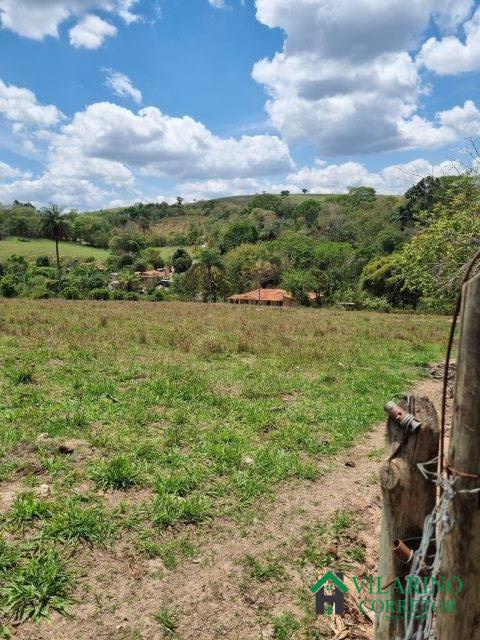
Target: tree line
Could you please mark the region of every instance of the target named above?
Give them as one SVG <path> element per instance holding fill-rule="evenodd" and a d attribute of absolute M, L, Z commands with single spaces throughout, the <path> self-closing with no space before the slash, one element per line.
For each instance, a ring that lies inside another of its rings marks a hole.
<path fill-rule="evenodd" d="M 296 198 L 289 195 L 259 194 L 243 200 L 212 200 L 186 206 L 179 200 L 174 206 L 163 203 L 138 204 L 122 209 L 84 214 L 70 212 L 63 214 L 55 206 L 39 211 L 26 202 L 0 208 L 0 235 L 52 238 L 57 246 L 55 265 L 24 262 L 14 256 L 0 266 L 0 292 L 6 295 L 85 297 L 128 299 L 138 298 L 219 301 L 231 294 L 261 287 L 281 287 L 291 292 L 300 303 L 323 305 L 352 301 L 357 307 L 377 310 L 410 309 L 444 312 L 450 309 L 462 267 L 479 244 L 480 228 L 477 212 L 479 195 L 478 182 L 472 175 L 422 179 L 401 197 L 377 195 L 370 187 L 356 187 L 341 195 Z M 71 262 L 63 264 L 58 252 L 58 240 L 67 240 L 110 248 L 111 256 L 104 264 Z M 175 269 L 172 287 L 168 290 L 145 290 L 135 273 L 151 268 L 161 268 L 166 264 L 161 249 L 166 243 L 179 247 L 167 262 Z M 109 291 L 108 284 L 112 270 L 118 273 L 119 291 Z M 168 236 L 164 230 L 170 225 L 172 230 Z"/>

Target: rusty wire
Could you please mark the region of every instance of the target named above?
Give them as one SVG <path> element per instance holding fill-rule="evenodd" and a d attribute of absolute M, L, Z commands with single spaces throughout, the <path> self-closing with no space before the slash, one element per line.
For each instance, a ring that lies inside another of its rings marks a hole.
<path fill-rule="evenodd" d="M 456 328 L 461 308 L 463 287 L 470 277 L 473 269 L 480 258 L 480 249 L 474 255 L 468 264 L 464 275 L 461 281 L 453 315 L 449 336 L 443 378 L 440 434 L 438 472 L 440 476 L 448 468 L 452 469 L 454 468 L 445 464 L 445 442 L 446 410 L 448 387 L 448 381 L 451 357 Z"/>
<path fill-rule="evenodd" d="M 454 515 L 451 508 L 451 503 L 457 494 L 479 494 L 480 487 L 469 489 L 460 489 L 455 486 L 460 476 L 478 479 L 480 477 L 457 470 L 445 460 L 445 439 L 446 409 L 450 363 L 456 328 L 461 309 L 463 288 L 480 258 L 480 250 L 478 250 L 468 264 L 460 285 L 460 289 L 456 302 L 449 335 L 443 380 L 439 456 L 431 460 L 417 465 L 419 470 L 426 479 L 434 482 L 440 488 L 435 506 L 425 520 L 420 545 L 414 553 L 409 575 L 410 578 L 424 578 L 437 579 L 441 570 L 445 546 L 445 539 L 454 524 Z M 438 594 L 432 588 L 419 594 L 415 592 L 406 596 L 410 604 L 427 605 L 427 614 L 419 619 L 414 615 L 409 615 L 410 608 L 405 606 L 405 634 L 402 640 L 433 640 L 436 636 L 436 617 L 433 606 Z M 433 546 L 435 553 L 430 552 Z"/>

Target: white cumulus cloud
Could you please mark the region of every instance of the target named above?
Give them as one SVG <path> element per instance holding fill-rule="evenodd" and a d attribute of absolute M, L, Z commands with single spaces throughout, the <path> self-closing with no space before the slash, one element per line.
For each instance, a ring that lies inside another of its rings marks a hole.
<path fill-rule="evenodd" d="M 473 101 L 467 100 L 462 107 L 458 106 L 441 112 L 437 115 L 441 123 L 455 131 L 460 136 L 466 138 L 480 136 L 480 112 Z"/>
<path fill-rule="evenodd" d="M 83 48 L 92 50 L 100 48 L 104 43 L 107 37 L 114 37 L 117 33 L 117 28 L 109 22 L 102 19 L 95 15 L 87 15 L 76 25 L 70 30 L 69 35 L 71 45 L 76 48 Z"/>
<path fill-rule="evenodd" d="M 90 105 L 56 131 L 38 130 L 35 137 L 48 146 L 46 167 L 42 174 L 32 179 L 18 179 L 3 185 L 0 190 L 0 201 L 8 202 L 15 198 L 24 199 L 41 204 L 52 200 L 69 207 L 101 207 L 115 199 L 132 200 L 138 197 L 137 179 L 144 184 L 147 177 L 163 178 L 184 183 L 206 180 L 250 180 L 287 172 L 294 168 L 287 145 L 276 136 L 263 135 L 234 138 L 222 138 L 213 134 L 201 123 L 189 117 L 170 117 L 153 106 L 137 112 L 106 102 Z M 255 186 L 251 180 L 247 187 Z"/>
<path fill-rule="evenodd" d="M 418 58 L 418 62 L 439 75 L 457 74 L 463 72 L 472 71 L 480 68 L 480 9 L 478 9 L 470 20 L 464 24 L 463 29 L 465 35 L 464 41 L 453 35 L 440 39 L 430 38 L 423 44 Z"/>
<path fill-rule="evenodd" d="M 0 161 L 0 182 L 9 179 L 27 178 L 31 176 L 31 172 L 25 172 L 16 168 L 12 167 L 6 163 Z"/>
<path fill-rule="evenodd" d="M 369 171 L 362 163 L 349 161 L 341 164 L 328 164 L 323 161 L 317 160 L 313 167 L 304 167 L 297 172 L 287 175 L 286 182 L 292 190 L 306 188 L 313 193 L 342 193 L 352 186 L 370 186 L 375 188 L 379 193 L 390 194 L 402 193 L 423 177 L 430 175 L 441 176 L 459 172 L 459 162 L 446 161 L 438 164 L 433 164 L 423 159 L 418 159 L 407 163 L 387 166 L 378 172 Z"/>
<path fill-rule="evenodd" d="M 0 0 L 0 22 L 2 27 L 10 30 L 22 36 L 37 40 L 41 40 L 46 36 L 58 37 L 59 26 L 68 19 L 75 16 L 81 17 L 93 10 L 100 10 L 118 16 L 127 24 L 137 21 L 140 17 L 131 11 L 138 0 Z"/>
<path fill-rule="evenodd" d="M 200 181 L 187 181 L 177 185 L 177 192 L 188 202 L 192 202 L 198 200 L 217 198 L 230 195 L 247 195 L 257 193 L 262 187 L 262 182 L 254 178 L 236 178 L 232 179 L 212 179 Z"/>
<path fill-rule="evenodd" d="M 113 93 L 121 97 L 131 97 L 137 104 L 141 104 L 142 100 L 142 94 L 140 90 L 135 88 L 129 77 L 112 69 L 105 69 L 106 79 L 105 83 L 108 88 L 110 88 Z"/>
<path fill-rule="evenodd" d="M 473 3 L 469 0 L 415 0 L 407 4 L 402 0 L 385 0 L 381 3 L 371 0 L 298 0 L 294 3 L 287 0 L 256 0 L 257 19 L 265 25 L 283 29 L 286 35 L 283 50 L 270 59 L 259 60 L 253 68 L 253 78 L 265 87 L 268 95 L 266 110 L 272 123 L 288 141 L 315 140 L 319 152 L 325 155 L 365 153 L 420 147 L 437 147 L 452 140 L 451 133 L 437 123 L 423 119 L 417 113 L 420 99 L 424 92 L 418 66 L 410 53 L 418 47 L 422 33 L 432 19 L 440 29 L 453 29 L 469 15 Z"/>
<path fill-rule="evenodd" d="M 23 124 L 48 127 L 52 126 L 60 122 L 62 118 L 62 114 L 56 106 L 52 105 L 43 105 L 39 104 L 34 93 L 28 89 L 6 84 L 0 78 L 0 113 L 8 120 L 17 123 L 15 128 L 18 132 Z"/>
<path fill-rule="evenodd" d="M 170 117 L 155 107 L 149 107 L 135 112 L 111 103 L 105 102 L 91 105 L 74 116 L 71 122 L 63 127 L 61 133 L 52 143 L 52 156 L 62 164 L 67 155 L 71 162 L 73 156 L 86 166 L 91 159 L 107 163 L 114 163 L 134 170 L 144 175 L 159 176 L 170 176 L 187 179 L 204 178 L 212 175 L 218 177 L 239 177 L 276 174 L 288 170 L 293 166 L 287 145 L 276 136 L 263 135 L 234 138 L 221 138 L 213 134 L 201 123 L 189 117 Z"/>

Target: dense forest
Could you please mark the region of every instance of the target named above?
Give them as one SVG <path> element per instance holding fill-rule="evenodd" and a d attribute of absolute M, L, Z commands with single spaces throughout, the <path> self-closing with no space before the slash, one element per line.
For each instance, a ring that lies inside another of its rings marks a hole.
<path fill-rule="evenodd" d="M 360 308 L 388 311 L 393 308 L 443 312 L 450 310 L 463 267 L 480 243 L 480 218 L 477 213 L 480 195 L 477 180 L 471 177 L 454 176 L 438 178 L 427 177 L 408 190 L 403 197 L 379 195 L 370 187 L 356 187 L 341 195 L 261 194 L 184 204 L 181 197 L 173 206 L 166 203 L 137 204 L 126 208 L 89 213 L 61 212 L 54 206 L 39 210 L 29 203 L 15 202 L 8 206 L 0 206 L 0 238 L 17 238 L 25 243 L 37 238 L 65 241 L 110 250 L 107 261 L 64 258 L 59 250 L 57 257 L 38 256 L 33 260 L 13 254 L 0 264 L 0 293 L 4 296 L 116 299 L 169 299 L 219 301 L 229 295 L 259 287 L 281 287 L 289 291 L 302 304 L 328 305 L 348 301 Z M 137 274 L 145 270 L 162 268 L 167 263 L 174 268 L 173 286 L 145 288 Z M 112 272 L 116 272 L 120 287 L 114 291 L 108 287 Z M 164 247 L 174 247 L 166 259 Z M 307 295 L 315 292 L 315 303 Z"/>

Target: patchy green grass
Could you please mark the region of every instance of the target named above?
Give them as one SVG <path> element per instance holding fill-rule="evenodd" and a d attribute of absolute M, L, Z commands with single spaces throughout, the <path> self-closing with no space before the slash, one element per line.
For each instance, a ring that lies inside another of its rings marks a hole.
<path fill-rule="evenodd" d="M 290 640 L 296 631 L 300 629 L 301 625 L 295 616 L 289 612 L 279 615 L 273 619 L 274 640 Z"/>
<path fill-rule="evenodd" d="M 195 547 L 186 538 L 179 536 L 170 540 L 163 542 L 158 541 L 154 539 L 151 532 L 145 532 L 144 536 L 139 538 L 137 542 L 137 548 L 146 558 L 160 558 L 163 562 L 166 568 L 171 569 L 175 569 L 182 558 L 191 558 L 195 556 Z"/>
<path fill-rule="evenodd" d="M 7 427 L 0 431 L 0 490 L 23 487 L 2 520 L 10 543 L 0 543 L 0 569 L 5 587 L 0 592 L 0 608 L 7 621 L 41 617 L 65 609 L 79 560 L 96 547 L 145 559 L 160 558 L 167 569 L 174 570 L 178 563 L 196 553 L 189 539 L 192 530 L 215 527 L 222 518 L 243 522 L 247 513 L 257 512 L 280 484 L 293 481 L 309 483 L 323 473 L 334 455 L 348 447 L 382 417 L 384 401 L 411 388 L 429 363 L 442 358 L 448 321 L 440 317 L 300 309 L 290 310 L 176 303 L 2 300 L 0 319 L 1 392 L 0 421 Z M 316 570 L 333 562 L 348 565 L 361 560 L 363 551 L 358 543 L 346 541 L 341 559 L 326 537 L 343 539 L 356 525 L 350 513 L 338 513 L 328 530 L 307 530 L 299 546 L 300 564 Z M 280 579 L 282 568 L 274 559 L 250 556 L 245 565 L 246 577 L 257 584 Z M 285 638 L 295 632 L 293 619 L 286 614 L 275 619 L 275 637 Z M 40 540 L 53 550 L 47 557 L 31 540 Z M 49 484 L 48 499 L 36 495 L 38 485 Z M 58 446 L 73 441 L 74 453 L 67 455 Z M 168 634 L 169 621 L 159 614 L 158 623 Z"/>
<path fill-rule="evenodd" d="M 281 579 L 284 575 L 284 569 L 282 564 L 279 560 L 269 559 L 263 562 L 250 555 L 246 555 L 244 561 L 245 572 L 246 572 L 248 578 L 262 582 L 266 582 L 270 580 Z"/>
<path fill-rule="evenodd" d="M 178 610 L 172 609 L 162 609 L 157 612 L 154 616 L 155 621 L 157 622 L 162 632 L 166 638 L 179 638 L 176 632 L 178 626 L 179 614 Z"/>
<path fill-rule="evenodd" d="M 9 257 L 14 254 L 28 258 L 34 258 L 38 256 L 48 256 L 53 258 L 55 255 L 55 242 L 47 239 L 35 239 L 27 240 L 10 237 L 0 241 L 0 262 L 4 261 Z M 71 259 L 92 257 L 100 261 L 106 260 L 110 254 L 107 250 L 66 242 L 59 242 L 59 248 L 60 256 Z"/>
<path fill-rule="evenodd" d="M 46 538 L 67 543 L 76 542 L 95 543 L 102 546 L 111 532 L 112 526 L 109 517 L 102 504 L 84 505 L 81 500 L 75 499 L 70 499 L 63 505 L 58 505 L 57 511 L 53 518 L 46 523 L 42 532 Z"/>
<path fill-rule="evenodd" d="M 51 503 L 36 496 L 31 492 L 17 494 L 14 500 L 10 510 L 8 521 L 13 527 L 20 528 L 24 528 L 30 525 L 35 521 L 44 519 L 52 515 L 52 507 Z"/>
<path fill-rule="evenodd" d="M 92 477 L 97 487 L 106 490 L 126 490 L 140 483 L 140 475 L 133 462 L 125 457 L 119 456 L 101 463 L 94 467 L 92 471 Z"/>

